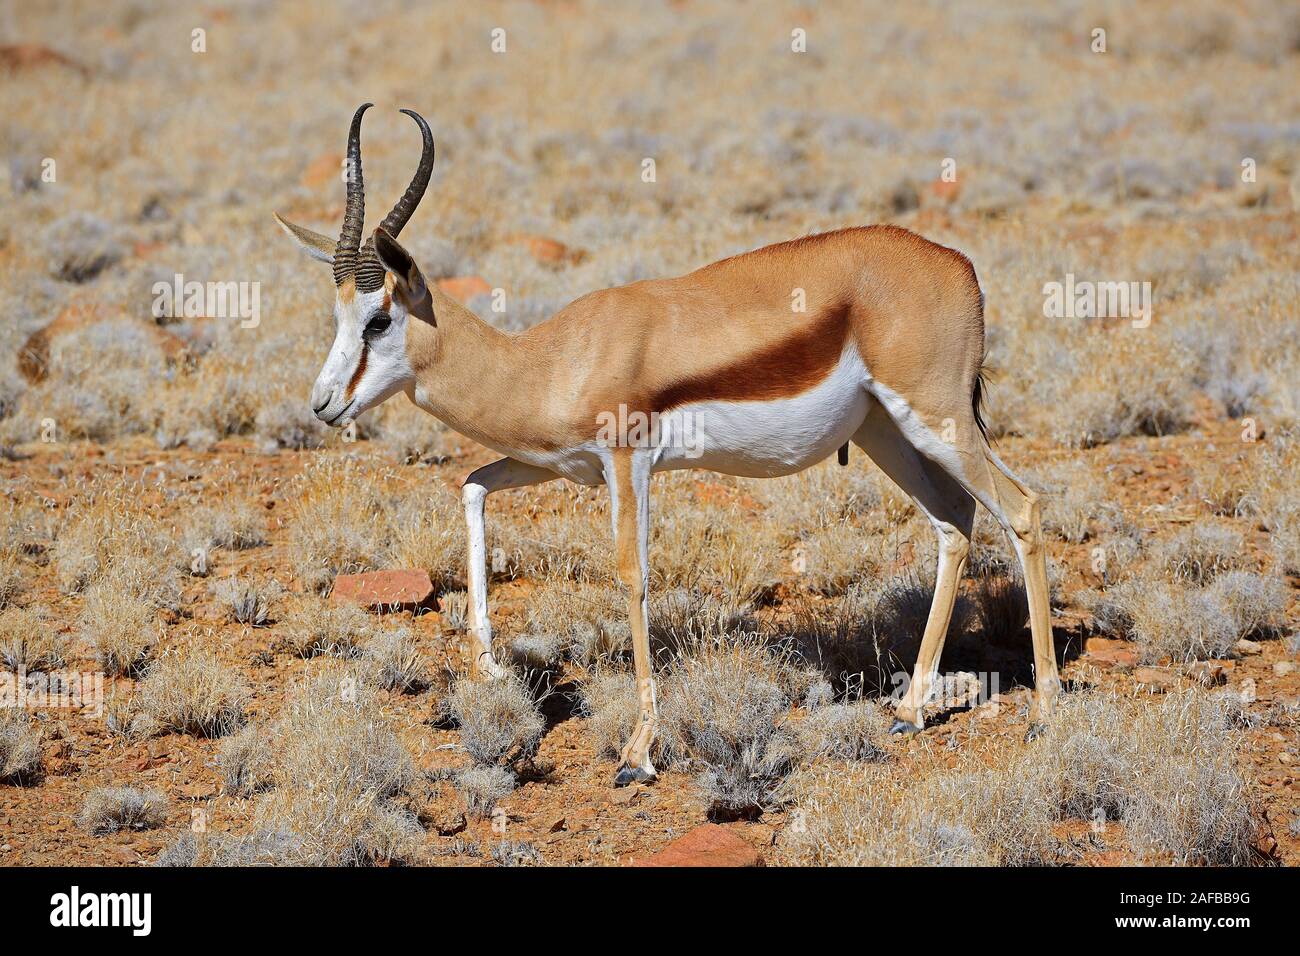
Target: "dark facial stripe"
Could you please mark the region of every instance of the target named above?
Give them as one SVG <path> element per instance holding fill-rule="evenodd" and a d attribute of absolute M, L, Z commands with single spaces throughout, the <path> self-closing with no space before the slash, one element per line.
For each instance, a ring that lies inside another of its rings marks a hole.
<path fill-rule="evenodd" d="M 349 382 L 344 396 L 349 400 L 352 398 L 355 388 L 364 374 L 367 363 L 368 348 L 363 341 L 362 349 L 356 370 L 354 372 Z"/>

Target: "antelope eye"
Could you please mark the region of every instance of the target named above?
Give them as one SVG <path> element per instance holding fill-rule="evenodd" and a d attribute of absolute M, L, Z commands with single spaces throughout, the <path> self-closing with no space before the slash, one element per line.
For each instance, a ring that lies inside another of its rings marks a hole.
<path fill-rule="evenodd" d="M 391 318 L 387 314 L 379 313 L 370 318 L 365 329 L 366 333 L 371 334 L 380 334 L 386 331 L 389 327 L 391 323 Z"/>

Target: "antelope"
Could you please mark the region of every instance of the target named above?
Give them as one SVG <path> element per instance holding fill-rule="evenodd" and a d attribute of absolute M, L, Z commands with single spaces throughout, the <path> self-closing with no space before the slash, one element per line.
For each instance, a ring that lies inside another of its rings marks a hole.
<path fill-rule="evenodd" d="M 920 731 L 967 557 L 977 503 L 987 509 L 1006 532 L 1024 572 L 1035 668 L 1035 695 L 1028 735 L 1036 733 L 1061 692 L 1052 636 L 1039 499 L 992 451 L 982 416 L 983 292 L 967 257 L 896 226 L 854 227 L 779 243 L 719 261 L 677 278 L 641 281 L 583 295 L 547 320 L 515 335 L 496 329 L 428 282 L 398 238 L 427 188 L 435 156 L 428 122 L 409 109 L 424 139 L 420 163 L 405 193 L 362 245 L 364 198 L 359 129 L 367 103 L 351 118 L 346 157 L 346 207 L 338 241 L 275 217 L 306 253 L 334 266 L 336 337 L 310 395 L 313 412 L 328 425 L 343 426 L 398 392 L 463 435 L 505 456 L 470 473 L 461 486 L 468 537 L 469 633 L 474 672 L 493 678 L 506 673 L 493 656 L 488 612 L 483 512 L 488 494 L 560 479 L 609 489 L 618 578 L 626 590 L 640 718 L 622 751 L 615 785 L 651 780 L 658 717 L 647 626 L 648 544 L 651 475 L 673 469 L 702 469 L 735 476 L 778 478 L 806 469 L 853 442 L 903 490 L 932 524 L 938 541 L 936 583 L 912 678 L 895 707 L 894 733 Z M 622 407 L 658 422 L 640 441 L 611 441 L 600 425 Z M 803 290 L 804 311 L 791 307 L 796 290 Z"/>

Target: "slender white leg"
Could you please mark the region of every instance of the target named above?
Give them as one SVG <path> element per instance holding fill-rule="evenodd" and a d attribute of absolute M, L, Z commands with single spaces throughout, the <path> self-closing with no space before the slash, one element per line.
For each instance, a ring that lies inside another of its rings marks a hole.
<path fill-rule="evenodd" d="M 556 473 L 509 458 L 504 458 L 475 471 L 466 478 L 462 486 L 462 496 L 468 532 L 467 572 L 469 595 L 469 627 L 474 671 L 483 673 L 490 677 L 500 677 L 507 672 L 496 662 L 491 649 L 492 634 L 487 609 L 487 571 L 485 537 L 485 501 L 488 494 L 494 491 L 539 484 L 557 478 Z"/>
<path fill-rule="evenodd" d="M 615 786 L 652 779 L 657 775 L 651 759 L 651 750 L 657 735 L 658 715 L 648 634 L 648 543 L 650 466 L 647 454 L 617 449 L 611 456 L 607 469 L 619 578 L 627 589 L 628 615 L 632 638 L 639 705 L 638 721 L 622 752 L 621 764 L 615 779 Z"/>

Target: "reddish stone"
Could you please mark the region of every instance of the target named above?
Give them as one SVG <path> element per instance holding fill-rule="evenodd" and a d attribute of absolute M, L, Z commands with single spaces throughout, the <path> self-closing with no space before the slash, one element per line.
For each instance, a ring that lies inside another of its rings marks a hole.
<path fill-rule="evenodd" d="M 762 866 L 763 862 L 757 850 L 727 829 L 717 824 L 708 823 L 695 828 L 646 859 L 637 861 L 633 865 L 641 867 L 751 867 Z"/>
<path fill-rule="evenodd" d="M 1087 638 L 1085 645 L 1085 653 L 1088 658 L 1100 663 L 1126 668 L 1135 667 L 1138 661 L 1138 655 L 1131 642 L 1097 637 Z"/>
<path fill-rule="evenodd" d="M 1177 682 L 1176 674 L 1168 667 L 1153 667 L 1139 667 L 1134 672 L 1134 678 L 1138 683 L 1160 692 L 1173 688 Z"/>
<path fill-rule="evenodd" d="M 427 572 L 420 570 L 384 570 L 357 574 L 341 574 L 336 577 L 330 597 L 331 603 L 355 603 L 377 612 L 409 610 L 432 607 L 434 603 L 433 585 Z"/>
<path fill-rule="evenodd" d="M 961 183 L 957 181 L 934 180 L 930 186 L 930 190 L 933 196 L 942 203 L 950 203 L 956 200 L 961 191 Z"/>
<path fill-rule="evenodd" d="M 49 66 L 64 67 L 75 71 L 86 77 L 90 73 L 84 65 L 61 53 L 48 47 L 30 43 L 18 44 L 0 45 L 0 68 L 10 72 L 19 72 Z"/>
<path fill-rule="evenodd" d="M 481 276 L 474 275 L 470 276 L 448 278 L 438 280 L 437 285 L 443 292 L 462 303 L 466 303 L 475 296 L 482 294 L 491 294 L 492 288 Z"/>
<path fill-rule="evenodd" d="M 513 235 L 506 238 L 512 244 L 524 245 L 536 261 L 544 265 L 557 266 L 580 263 L 587 257 L 584 251 L 570 248 L 560 241 L 548 237 L 533 235 Z"/>
<path fill-rule="evenodd" d="M 309 188 L 317 188 L 328 184 L 342 182 L 343 158 L 342 154 L 331 152 L 319 155 L 304 170 L 301 180 L 302 185 Z"/>

